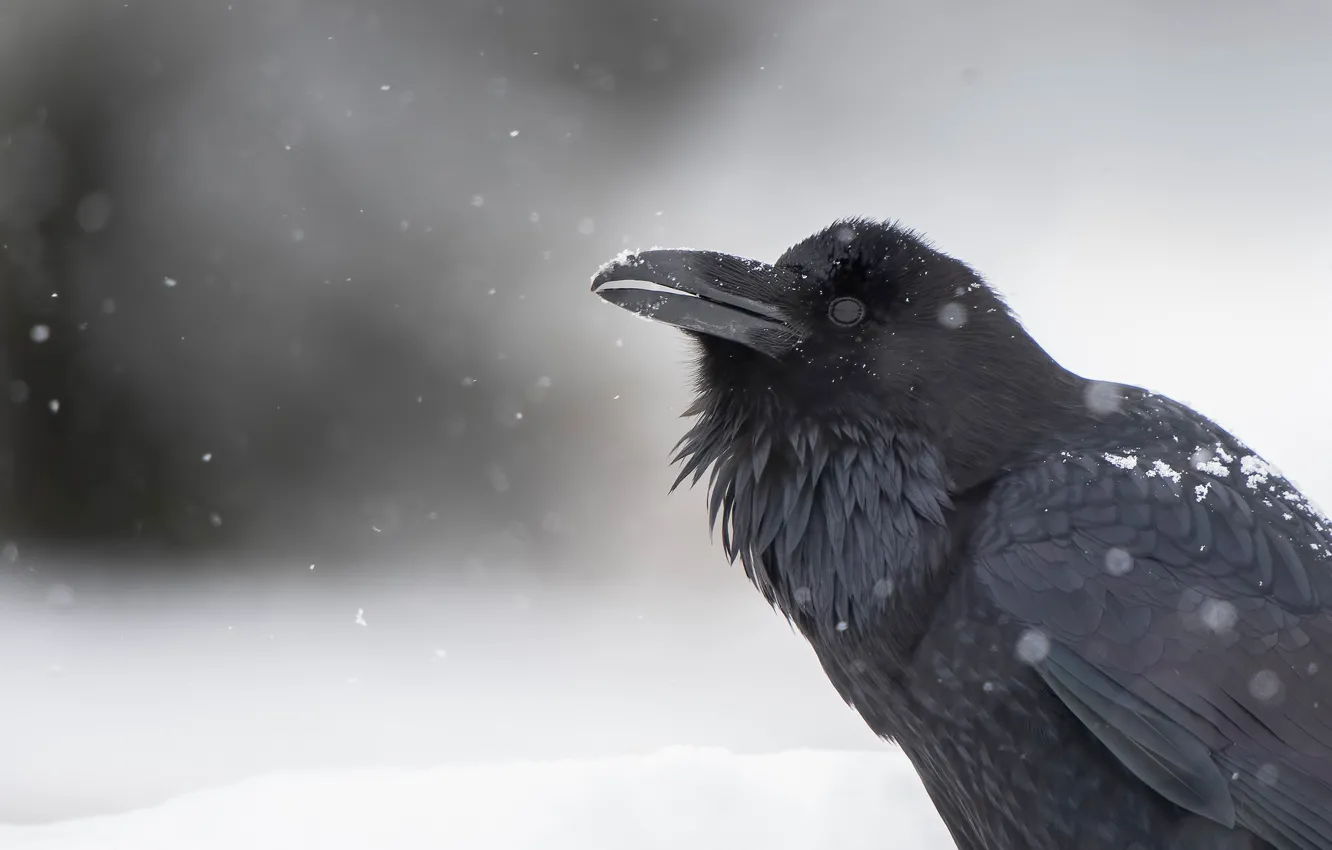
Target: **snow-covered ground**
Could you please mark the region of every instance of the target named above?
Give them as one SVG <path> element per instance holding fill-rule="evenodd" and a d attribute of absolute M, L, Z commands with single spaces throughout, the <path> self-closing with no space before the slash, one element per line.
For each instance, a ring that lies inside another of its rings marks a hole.
<path fill-rule="evenodd" d="M 653 848 L 801 850 L 829 846 L 844 850 L 949 847 L 948 837 L 905 760 L 896 752 L 793 751 L 766 755 L 736 755 L 720 749 L 673 748 L 646 755 L 604 759 L 506 763 L 421 770 L 367 770 L 275 775 L 178 797 L 160 805 L 124 814 L 27 827 L 0 827 L 0 846 L 10 850 L 386 850 L 649 850 Z"/>
<path fill-rule="evenodd" d="M 554 564 L 546 577 L 525 571 L 510 578 L 443 579 L 449 564 L 384 564 L 373 582 L 339 578 L 305 564 L 271 565 L 267 581 L 77 583 L 47 589 L 38 569 L 22 582 L 0 572 L 0 668 L 5 670 L 0 768 L 0 824 L 30 825 L 146 809 L 187 795 L 260 777 L 383 769 L 410 770 L 610 758 L 680 745 L 715 747 L 743 755 L 800 750 L 866 751 L 898 759 L 835 694 L 806 643 L 733 570 L 715 569 L 730 580 L 704 591 L 674 589 L 669 581 L 577 583 Z M 641 557 L 660 576 L 682 549 Z"/>

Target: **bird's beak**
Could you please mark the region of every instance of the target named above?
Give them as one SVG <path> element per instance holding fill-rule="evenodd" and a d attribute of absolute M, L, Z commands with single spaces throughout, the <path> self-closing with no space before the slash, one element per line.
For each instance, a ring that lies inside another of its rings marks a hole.
<path fill-rule="evenodd" d="M 798 274 L 755 261 L 715 252 L 684 250 L 651 250 L 618 258 L 603 266 L 592 279 L 592 290 L 611 303 L 635 313 L 692 332 L 729 340 L 776 357 L 800 340 L 780 308 L 774 306 L 775 295 L 798 284 Z M 625 281 L 644 282 L 667 288 L 663 290 L 640 287 L 610 287 L 606 284 Z"/>

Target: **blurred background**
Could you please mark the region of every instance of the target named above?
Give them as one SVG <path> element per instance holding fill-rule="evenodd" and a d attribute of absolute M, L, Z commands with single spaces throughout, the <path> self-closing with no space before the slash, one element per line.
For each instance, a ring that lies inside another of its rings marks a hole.
<path fill-rule="evenodd" d="M 1325 505 L 1332 502 L 1327 336 L 1332 320 L 1332 7 L 1320 2 L 882 2 L 535 0 L 0 0 L 0 821 L 30 823 L 143 807 L 184 791 L 272 771 L 626 753 L 682 742 L 751 751 L 881 747 L 833 693 L 808 650 L 710 544 L 700 492 L 666 494 L 689 389 L 688 351 L 676 334 L 604 305 L 586 291 L 595 267 L 625 247 L 702 246 L 768 259 L 838 216 L 900 218 L 995 283 L 1054 357 L 1081 374 L 1143 385 L 1191 403 L 1237 433 Z"/>

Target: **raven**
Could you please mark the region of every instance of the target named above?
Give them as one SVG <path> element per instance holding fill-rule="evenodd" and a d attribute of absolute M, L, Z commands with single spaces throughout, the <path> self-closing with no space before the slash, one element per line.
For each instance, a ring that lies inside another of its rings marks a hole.
<path fill-rule="evenodd" d="M 655 249 L 621 257 L 598 270 L 591 288 L 610 303 L 682 329 L 698 343 L 697 398 L 686 413 L 696 419 L 678 446 L 679 483 L 709 475 L 709 522 L 720 529 L 725 554 L 810 643 L 832 684 L 877 735 L 900 744 L 961 850 L 1329 850 L 1332 846 L 1332 524 L 1285 477 L 1228 432 L 1183 404 L 1134 386 L 1082 378 L 1050 358 L 981 275 L 902 226 L 856 218 L 842 220 L 788 249 L 774 265 L 714 252 Z"/>

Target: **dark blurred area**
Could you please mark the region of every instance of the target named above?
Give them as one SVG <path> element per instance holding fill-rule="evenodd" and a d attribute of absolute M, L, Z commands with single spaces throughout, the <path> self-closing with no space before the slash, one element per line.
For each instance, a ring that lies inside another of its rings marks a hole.
<path fill-rule="evenodd" d="M 0 368 L 0 535 L 10 554 L 49 551 L 90 558 L 119 572 L 187 554 L 331 558 L 347 564 L 391 548 L 426 550 L 439 543 L 472 558 L 558 552 L 594 509 L 567 496 L 642 447 L 631 437 L 586 439 L 586 425 L 609 407 L 615 391 L 586 339 L 563 322 L 591 270 L 619 246 L 607 229 L 608 189 L 669 146 L 689 119 L 690 103 L 764 34 L 761 4 L 592 0 L 489 2 L 247 0 L 9 0 L 0 11 L 0 306 L 4 321 Z"/>

